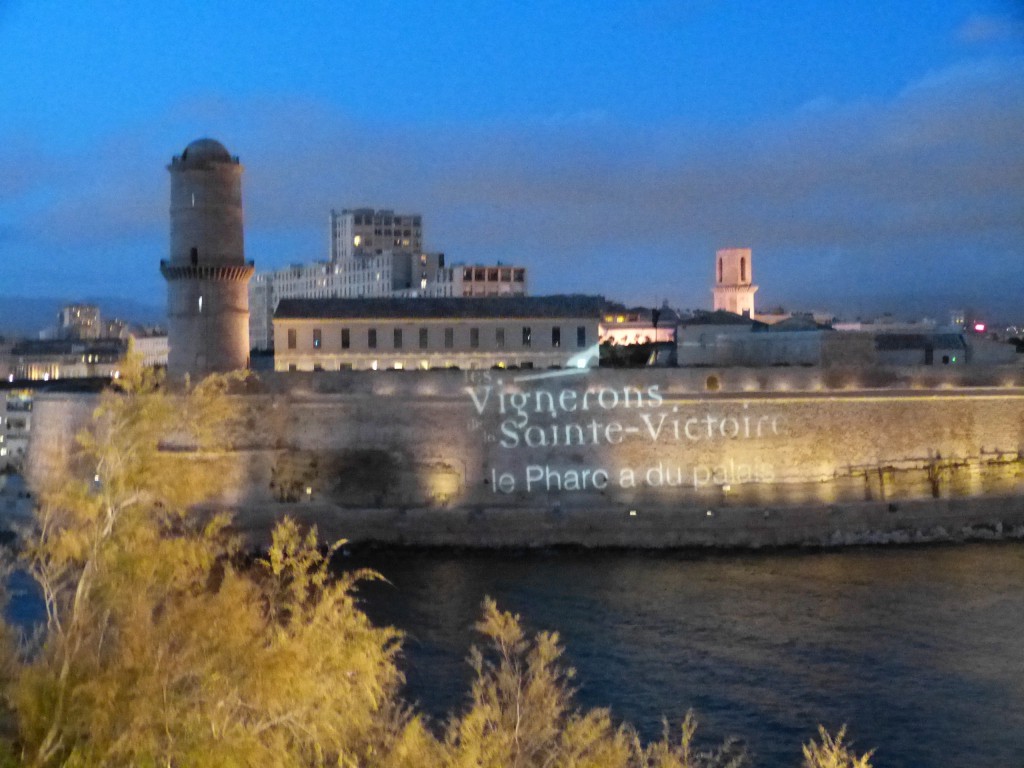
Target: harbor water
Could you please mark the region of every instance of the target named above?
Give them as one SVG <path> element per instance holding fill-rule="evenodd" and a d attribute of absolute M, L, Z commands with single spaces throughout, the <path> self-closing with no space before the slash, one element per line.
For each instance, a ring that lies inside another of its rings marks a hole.
<path fill-rule="evenodd" d="M 845 723 L 858 750 L 875 749 L 875 766 L 954 768 L 1024 766 L 1024 543 L 1011 542 L 942 546 L 723 554 L 559 550 L 518 552 L 376 550 L 351 552 L 340 567 L 375 567 L 389 580 L 362 587 L 363 604 L 373 619 L 405 630 L 406 695 L 438 723 L 466 703 L 471 676 L 466 659 L 483 598 L 491 595 L 502 608 L 520 614 L 528 628 L 558 630 L 567 660 L 577 671 L 578 702 L 585 707 L 610 707 L 615 718 L 633 723 L 647 739 L 660 736 L 662 716 L 677 721 L 692 707 L 700 720 L 698 735 L 707 747 L 731 735 L 743 739 L 759 767 L 799 766 L 801 744 L 815 735 L 819 723 L 834 731 Z"/>

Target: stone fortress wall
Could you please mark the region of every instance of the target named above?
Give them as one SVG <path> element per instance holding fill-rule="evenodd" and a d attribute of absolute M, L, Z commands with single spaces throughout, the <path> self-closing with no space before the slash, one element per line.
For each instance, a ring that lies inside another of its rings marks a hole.
<path fill-rule="evenodd" d="M 262 542 L 272 521 L 286 513 L 317 524 L 329 537 L 423 545 L 522 546 L 561 544 L 628 546 L 823 544 L 863 541 L 942 538 L 1024 531 L 1024 371 L 1013 369 L 797 369 L 524 370 L 262 374 L 245 397 L 246 419 L 224 461 L 225 493 L 220 502 L 236 509 L 238 527 Z M 29 466 L 30 484 L 67 459 L 74 432 L 87 420 L 95 401 L 83 396 L 47 395 L 38 397 Z"/>

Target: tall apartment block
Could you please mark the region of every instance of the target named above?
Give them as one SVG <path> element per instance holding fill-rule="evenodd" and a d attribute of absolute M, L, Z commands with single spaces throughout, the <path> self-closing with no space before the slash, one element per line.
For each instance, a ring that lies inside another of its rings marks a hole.
<path fill-rule="evenodd" d="M 70 304 L 62 307 L 58 317 L 58 334 L 60 338 L 69 339 L 94 339 L 102 337 L 100 309 L 96 305 L 82 304 Z"/>
<path fill-rule="evenodd" d="M 339 212 L 332 210 L 330 214 L 330 262 L 348 261 L 359 255 L 380 255 L 387 251 L 422 251 L 422 217 L 418 214 L 395 214 L 393 210 L 375 210 L 371 208 L 345 209 Z"/>

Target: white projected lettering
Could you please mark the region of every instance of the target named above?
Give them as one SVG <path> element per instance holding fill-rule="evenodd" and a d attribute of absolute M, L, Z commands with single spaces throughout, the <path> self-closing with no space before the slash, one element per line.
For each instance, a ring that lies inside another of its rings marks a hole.
<path fill-rule="evenodd" d="M 665 396 L 658 384 L 643 386 L 506 386 L 502 379 L 486 375 L 466 389 L 475 415 L 468 428 L 480 431 L 495 463 L 508 465 L 510 459 L 518 459 L 505 469 L 489 468 L 487 482 L 492 493 L 604 491 L 609 488 L 705 488 L 737 484 L 771 482 L 776 478 L 773 466 L 760 460 L 726 458 L 711 462 L 700 461 L 702 451 L 719 444 L 728 452 L 728 443 L 745 443 L 784 435 L 783 416 L 753 408 L 747 403 L 687 400 L 675 402 Z M 665 457 L 676 457 L 682 448 L 686 461 L 662 459 L 645 466 L 622 466 L 616 459 L 616 446 L 647 443 L 666 451 Z M 613 466 L 577 466 L 589 456 L 609 460 Z M 596 454 L 573 452 L 573 448 L 607 447 Z M 555 461 L 560 449 L 566 449 L 567 467 Z"/>

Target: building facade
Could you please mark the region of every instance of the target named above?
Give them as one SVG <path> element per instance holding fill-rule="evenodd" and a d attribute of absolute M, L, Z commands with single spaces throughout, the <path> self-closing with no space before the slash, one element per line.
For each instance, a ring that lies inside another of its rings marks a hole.
<path fill-rule="evenodd" d="M 101 316 L 99 308 L 95 305 L 83 304 L 70 304 L 61 308 L 58 318 L 58 337 L 65 339 L 95 339 L 105 335 L 101 323 Z"/>
<path fill-rule="evenodd" d="M 422 286 L 426 296 L 441 297 L 527 296 L 527 268 L 504 265 L 499 262 L 497 265 L 472 265 L 458 264 L 446 269 L 440 269 L 433 283 Z"/>
<path fill-rule="evenodd" d="M 512 298 L 318 299 L 282 299 L 275 315 L 275 370 L 284 371 L 418 369 L 449 368 L 474 369 L 504 368 L 595 367 L 599 364 L 598 327 L 605 300 L 594 296 L 549 296 Z"/>
<path fill-rule="evenodd" d="M 31 429 L 33 405 L 32 393 L 28 390 L 12 390 L 5 393 L 3 397 L 3 408 L 0 412 L 0 468 L 9 467 L 20 468 L 27 453 Z"/>
<path fill-rule="evenodd" d="M 44 381 L 79 378 L 111 378 L 118 374 L 128 346 L 127 341 L 116 339 L 80 339 L 26 340 L 13 344 L 9 352 L 10 377 L 12 381 Z"/>
<path fill-rule="evenodd" d="M 241 189 L 242 166 L 219 141 L 200 139 L 189 144 L 180 156 L 175 156 L 168 167 L 171 177 L 170 217 L 171 221 L 170 259 L 161 262 L 161 271 L 168 285 L 169 376 L 176 378 L 235 370 L 247 367 L 250 347 L 249 328 L 248 284 L 254 272 L 253 264 L 244 259 L 243 216 Z"/>
<path fill-rule="evenodd" d="M 381 254 L 387 251 L 404 251 L 417 252 L 423 250 L 422 218 L 421 214 L 395 214 L 393 210 L 364 208 L 330 211 L 330 262 L 341 262 L 353 259 L 360 255 Z"/>

